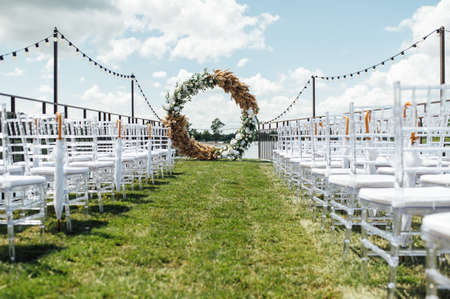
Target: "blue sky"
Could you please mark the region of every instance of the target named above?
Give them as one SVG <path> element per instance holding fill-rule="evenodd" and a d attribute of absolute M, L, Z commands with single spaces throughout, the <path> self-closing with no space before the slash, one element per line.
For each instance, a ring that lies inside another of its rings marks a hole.
<path fill-rule="evenodd" d="M 87 53 L 119 72 L 135 73 L 159 115 L 163 117 L 164 92 L 172 89 L 175 82 L 186 79 L 190 74 L 205 69 L 226 68 L 236 73 L 255 92 L 260 108 L 260 119 L 267 120 L 284 110 L 311 74 L 329 74 L 346 73 L 376 63 L 397 52 L 409 43 L 441 25 L 450 26 L 450 1 L 412 1 L 408 0 L 388 1 L 259 1 L 223 0 L 211 1 L 191 0 L 181 1 L 133 0 L 63 1 L 52 0 L 32 1 L 19 0 L 14 2 L 0 1 L 0 53 L 8 52 L 48 35 L 55 25 L 69 38 Z M 410 84 L 438 84 L 438 36 L 433 36 L 420 47 L 402 60 L 355 80 L 335 82 L 319 82 L 317 88 L 318 112 L 345 110 L 350 101 L 365 103 L 392 103 L 392 82 L 396 80 L 406 81 Z M 72 48 L 60 44 L 59 78 L 60 102 L 87 106 L 114 112 L 129 113 L 129 81 L 108 76 L 76 55 Z M 22 51 L 15 60 L 7 56 L 0 64 L 0 91 L 52 100 L 52 50 L 49 46 L 26 57 Z M 239 126 L 239 110 L 221 90 L 213 90 L 197 96 L 184 110 L 195 128 L 207 128 L 213 118 L 220 117 L 230 129 Z M 311 94 L 306 92 L 303 98 L 284 118 L 291 118 L 309 115 L 311 110 Z M 137 116 L 154 118 L 140 97 L 136 96 Z M 18 104 L 20 109 L 31 113 L 34 107 Z"/>

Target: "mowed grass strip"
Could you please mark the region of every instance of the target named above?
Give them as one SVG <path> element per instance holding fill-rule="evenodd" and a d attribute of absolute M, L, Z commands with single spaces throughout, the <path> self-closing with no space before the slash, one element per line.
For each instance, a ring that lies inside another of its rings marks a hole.
<path fill-rule="evenodd" d="M 35 297 L 55 298 L 60 297 L 92 298 L 99 297 L 280 297 L 323 298 L 356 297 L 367 298 L 384 296 L 384 288 L 387 277 L 387 266 L 380 260 L 372 260 L 370 267 L 371 276 L 368 281 L 361 281 L 359 256 L 353 252 L 345 263 L 341 258 L 343 233 L 320 229 L 319 219 L 315 219 L 302 199 L 297 199 L 294 191 L 288 189 L 273 173 L 271 163 L 251 161 L 227 162 L 178 161 L 173 176 L 155 180 L 155 185 L 145 184 L 143 190 L 127 191 L 127 199 L 106 200 L 104 213 L 100 213 L 93 202 L 87 217 L 81 209 L 73 212 L 74 233 L 57 232 L 54 214 L 49 215 L 46 234 L 41 244 L 38 228 L 26 228 L 17 233 L 17 264 L 8 263 L 6 234 L 4 232 L 0 249 L 0 297 L 16 298 Z M 399 268 L 399 295 L 404 296 L 423 294 L 424 283 L 423 268 L 421 264 Z"/>

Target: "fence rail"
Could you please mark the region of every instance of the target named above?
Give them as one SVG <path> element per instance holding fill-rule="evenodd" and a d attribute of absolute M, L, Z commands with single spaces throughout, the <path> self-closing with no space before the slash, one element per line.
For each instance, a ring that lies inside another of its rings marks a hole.
<path fill-rule="evenodd" d="M 111 121 L 112 117 L 116 117 L 120 119 L 124 118 L 128 120 L 128 123 L 137 123 L 141 120 L 143 124 L 150 122 L 151 126 L 162 126 L 161 122 L 157 120 L 148 119 L 144 118 L 133 118 L 129 115 L 103 111 L 98 109 L 88 108 L 75 105 L 57 103 L 56 106 L 64 108 L 64 117 L 67 118 L 69 117 L 69 109 L 80 111 L 82 111 L 84 120 L 85 118 L 86 120 L 88 112 L 95 112 L 98 116 L 98 120 Z M 9 108 L 12 113 L 16 113 L 16 105 L 17 101 L 26 101 L 30 102 L 41 103 L 41 114 L 47 114 L 47 106 L 53 107 L 55 105 L 53 101 L 44 100 L 40 99 L 16 95 L 5 93 L 0 92 L 0 97 L 5 97 L 10 99 L 10 104 Z"/>
<path fill-rule="evenodd" d="M 260 123 L 258 134 L 258 158 L 264 160 L 272 160 L 273 150 L 275 147 L 278 138 L 277 131 L 278 127 L 289 126 L 299 121 L 310 120 L 312 117 L 304 117 L 300 118 L 278 121 L 274 121 L 271 123 Z M 423 110 L 421 114 L 425 113 L 426 105 L 428 103 L 417 103 L 417 106 Z M 423 114 L 418 116 L 420 124 L 422 123 Z M 441 101 L 431 101 L 430 104 L 439 104 Z M 322 118 L 326 116 L 317 116 L 314 118 Z M 373 110 L 377 111 L 384 108 L 378 108 Z M 450 99 L 446 99 L 446 102 L 450 102 Z M 359 111 L 355 113 L 360 113 Z"/>

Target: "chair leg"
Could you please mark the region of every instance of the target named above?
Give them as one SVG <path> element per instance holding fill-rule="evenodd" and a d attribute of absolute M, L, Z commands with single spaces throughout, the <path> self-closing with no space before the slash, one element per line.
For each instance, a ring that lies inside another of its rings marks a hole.
<path fill-rule="evenodd" d="M 389 268 L 388 289 L 388 298 L 395 299 L 397 270 L 399 261 L 399 248 L 401 240 L 400 241 L 401 223 L 401 216 L 398 212 L 394 211 L 392 223 L 392 227 L 393 241 L 391 244 L 391 250 Z"/>
<path fill-rule="evenodd" d="M 16 259 L 15 252 L 14 232 L 14 229 L 13 211 L 12 211 L 8 209 L 7 214 L 7 230 L 8 236 L 9 250 L 9 254 L 10 260 L 13 264 L 15 261 L 15 257 Z M 10 192 L 6 192 L 5 196 L 10 196 Z"/>
<path fill-rule="evenodd" d="M 68 232 L 71 232 L 72 230 L 71 220 L 70 215 L 70 205 L 67 200 L 65 205 L 66 219 L 66 227 Z"/>
<path fill-rule="evenodd" d="M 99 208 L 99 212 L 102 213 L 103 213 L 103 204 L 102 200 L 101 185 L 101 178 L 100 174 L 97 174 L 95 181 L 96 188 L 98 200 Z"/>
<path fill-rule="evenodd" d="M 41 215 L 40 232 L 40 239 L 41 243 L 44 243 L 45 224 L 46 216 L 46 207 L 45 194 L 45 190 L 44 186 L 40 186 L 38 189 L 40 201 L 41 201 L 40 211 Z"/>
<path fill-rule="evenodd" d="M 350 245 L 351 236 L 353 223 L 354 205 L 356 195 L 352 190 L 352 193 L 349 198 L 348 203 L 347 217 L 345 226 L 346 228 L 343 253 L 344 258 L 346 257 L 349 249 Z"/>
<path fill-rule="evenodd" d="M 367 215 L 367 207 L 363 206 L 362 208 L 361 215 L 361 224 L 362 238 L 361 236 L 362 243 L 361 241 L 362 255 L 361 259 L 362 275 L 363 281 L 366 281 L 368 277 L 368 251 L 366 247 L 364 246 L 363 241 L 366 241 L 368 236 L 367 233 L 365 226 L 367 223 L 368 218 Z"/>
<path fill-rule="evenodd" d="M 324 202 L 322 206 L 321 224 L 321 229 L 324 229 L 325 227 L 327 214 L 328 208 L 328 189 L 325 189 L 323 193 L 323 200 Z M 326 185 L 325 188 L 327 188 Z"/>
<path fill-rule="evenodd" d="M 437 268 L 436 262 L 437 258 L 437 249 L 435 244 L 427 244 L 427 251 L 426 268 L 426 272 L 436 270 Z M 430 278 L 428 273 L 427 272 L 426 293 L 426 298 L 438 298 L 437 295 L 437 287 L 432 279 Z"/>

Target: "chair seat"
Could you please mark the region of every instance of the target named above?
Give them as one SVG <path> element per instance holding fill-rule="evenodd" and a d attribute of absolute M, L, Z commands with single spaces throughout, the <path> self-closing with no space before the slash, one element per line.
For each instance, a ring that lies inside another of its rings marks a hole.
<path fill-rule="evenodd" d="M 378 188 L 380 189 L 364 188 L 359 191 L 359 198 L 367 201 L 385 205 L 390 205 L 394 208 L 441 208 L 446 207 L 450 208 L 450 189 L 443 187 L 438 186 L 434 187 L 403 188 Z"/>
<path fill-rule="evenodd" d="M 424 217 L 422 223 L 422 231 L 425 233 L 429 233 L 440 238 L 444 238 L 450 241 L 450 211 L 445 213 L 440 213 L 429 215 Z"/>
<path fill-rule="evenodd" d="M 445 186 L 450 186 L 450 174 L 438 174 L 436 175 L 424 175 L 420 177 L 420 182 L 423 184 L 431 184 Z"/>
<path fill-rule="evenodd" d="M 138 159 L 147 159 L 148 155 L 148 153 L 146 152 L 125 152 L 122 157 L 128 157 L 128 156 Z"/>
<path fill-rule="evenodd" d="M 332 168 L 328 169 L 324 168 L 312 168 L 311 172 L 314 174 L 321 175 L 325 177 L 328 177 L 332 175 L 351 175 L 351 170 L 348 168 Z M 358 174 L 360 173 L 362 175 L 364 170 L 360 169 L 356 169 L 356 173 Z"/>
<path fill-rule="evenodd" d="M 420 166 L 418 167 L 413 167 L 415 168 L 410 170 L 413 171 L 415 171 L 416 175 L 420 175 L 418 176 L 429 174 L 439 174 L 441 171 L 441 169 L 433 167 L 430 167 Z M 393 167 L 381 167 L 376 170 L 377 174 L 383 174 L 394 175 L 395 173 L 395 168 Z"/>
<path fill-rule="evenodd" d="M 137 157 L 132 155 L 122 155 L 122 162 L 129 162 L 137 160 Z M 101 157 L 97 160 L 102 161 L 114 161 L 117 159 L 114 157 Z"/>
<path fill-rule="evenodd" d="M 12 175 L 2 175 L 4 176 L 0 176 L 0 189 L 4 189 L 13 187 L 26 186 L 32 185 L 41 184 L 45 183 L 46 181 L 45 177 L 41 176 L 24 176 L 18 175 L 20 176 Z"/>
<path fill-rule="evenodd" d="M 426 158 L 422 158 L 421 161 L 422 166 L 429 167 L 435 166 L 433 167 L 435 167 L 439 165 L 439 161 L 435 159 Z M 450 164 L 450 162 L 448 161 L 440 161 L 441 166 L 449 166 Z"/>
<path fill-rule="evenodd" d="M 375 161 L 365 161 L 357 160 L 356 163 L 357 166 L 362 166 L 366 164 L 372 164 L 376 166 L 377 167 L 391 167 L 392 165 L 392 163 L 385 157 L 377 157 Z"/>
<path fill-rule="evenodd" d="M 362 188 L 385 188 L 394 186 L 395 178 L 394 176 L 387 175 L 383 175 L 373 174 L 375 175 L 367 174 L 357 174 L 353 175 L 333 175 L 329 176 L 329 183 L 336 185 L 345 187 L 349 187 L 357 189 Z"/>
<path fill-rule="evenodd" d="M 24 171 L 24 165 L 10 165 L 12 166 L 8 166 L 8 170 L 9 174 L 14 175 L 23 175 Z M 4 174 L 6 170 L 4 166 L 0 166 L 0 174 Z"/>
<path fill-rule="evenodd" d="M 299 163 L 311 161 L 310 157 L 294 157 L 296 158 L 291 158 L 290 161 L 292 163 Z"/>
<path fill-rule="evenodd" d="M 89 172 L 89 168 L 87 167 L 80 167 L 64 166 L 64 174 L 67 175 L 71 175 L 88 174 Z M 37 167 L 31 169 L 31 174 L 35 175 L 52 176 L 53 176 L 55 171 L 55 167 Z"/>
<path fill-rule="evenodd" d="M 326 161 L 314 161 L 308 160 L 310 161 L 306 161 L 300 162 L 300 166 L 302 167 L 309 168 L 326 168 Z M 330 166 L 332 168 L 342 168 L 343 166 L 343 162 L 341 161 L 331 161 Z"/>
<path fill-rule="evenodd" d="M 94 158 L 93 157 L 92 155 L 75 155 L 77 156 L 73 156 L 69 157 L 69 162 L 83 162 L 90 161 Z"/>
<path fill-rule="evenodd" d="M 114 167 L 114 162 L 112 161 L 87 161 L 83 162 L 74 162 L 70 163 L 70 166 L 75 167 L 87 167 L 91 170 L 103 168 L 110 168 Z"/>
<path fill-rule="evenodd" d="M 288 151 L 289 152 L 284 152 L 280 153 L 280 157 L 281 156 L 284 158 L 293 158 L 300 157 L 298 152 L 294 152 Z"/>

